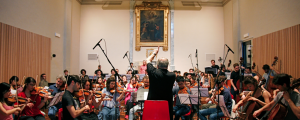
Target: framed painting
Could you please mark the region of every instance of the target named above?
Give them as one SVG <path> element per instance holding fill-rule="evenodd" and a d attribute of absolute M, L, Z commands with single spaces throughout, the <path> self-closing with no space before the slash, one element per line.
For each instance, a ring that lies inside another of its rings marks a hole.
<path fill-rule="evenodd" d="M 167 6 L 162 5 L 161 2 L 143 2 L 143 4 L 142 5 L 138 5 L 135 7 L 136 19 L 136 45 L 135 47 L 136 51 L 140 51 L 141 46 L 142 47 L 153 47 L 162 46 L 164 51 L 168 51 L 168 21 L 169 7 Z"/>

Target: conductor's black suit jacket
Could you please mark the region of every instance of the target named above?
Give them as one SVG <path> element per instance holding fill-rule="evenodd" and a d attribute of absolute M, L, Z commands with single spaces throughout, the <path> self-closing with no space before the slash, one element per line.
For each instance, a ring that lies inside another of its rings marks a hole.
<path fill-rule="evenodd" d="M 149 78 L 149 83 L 150 83 L 148 96 L 147 100 L 168 100 L 170 119 L 172 120 L 173 118 L 173 99 L 172 90 L 175 79 L 175 74 L 172 72 L 170 72 L 166 69 L 157 69 L 150 63 L 148 63 L 147 66 L 147 70 Z"/>

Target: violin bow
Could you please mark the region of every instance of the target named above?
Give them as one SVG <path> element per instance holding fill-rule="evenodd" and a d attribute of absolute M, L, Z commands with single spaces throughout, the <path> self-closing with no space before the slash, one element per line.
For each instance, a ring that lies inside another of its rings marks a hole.
<path fill-rule="evenodd" d="M 18 104 L 18 90 L 16 88 L 16 96 L 17 106 Z M 17 86 L 16 76 L 14 80 L 16 84 Z"/>

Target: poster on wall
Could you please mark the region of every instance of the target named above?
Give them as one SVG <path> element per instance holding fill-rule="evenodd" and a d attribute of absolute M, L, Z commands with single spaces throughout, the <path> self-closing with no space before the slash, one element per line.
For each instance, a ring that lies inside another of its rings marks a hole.
<path fill-rule="evenodd" d="M 153 47 L 162 46 L 164 51 L 168 51 L 168 13 L 169 7 L 161 4 L 161 2 L 143 2 L 143 4 L 142 5 L 138 5 L 135 7 L 136 19 L 136 43 L 135 50 L 139 52 L 141 47 Z"/>

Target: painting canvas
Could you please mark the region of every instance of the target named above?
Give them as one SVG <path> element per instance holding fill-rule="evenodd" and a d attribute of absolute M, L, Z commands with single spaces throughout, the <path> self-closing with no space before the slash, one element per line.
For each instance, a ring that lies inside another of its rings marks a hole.
<path fill-rule="evenodd" d="M 140 41 L 143 42 L 163 42 L 164 34 L 164 29 L 163 31 L 164 23 L 164 10 L 141 10 L 140 13 L 140 33 Z"/>

